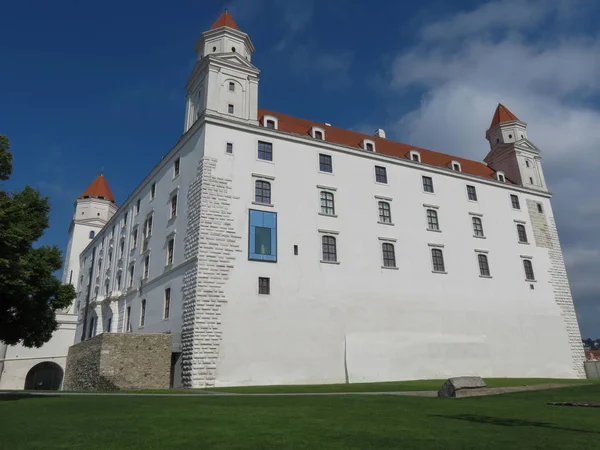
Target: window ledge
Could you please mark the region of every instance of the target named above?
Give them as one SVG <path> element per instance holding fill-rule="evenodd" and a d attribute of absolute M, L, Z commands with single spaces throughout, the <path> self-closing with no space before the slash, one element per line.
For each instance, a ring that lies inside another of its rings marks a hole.
<path fill-rule="evenodd" d="M 534 283 L 538 281 L 534 279 L 535 280 L 531 280 L 525 279 L 525 281 L 529 283 Z"/>
<path fill-rule="evenodd" d="M 449 272 L 445 271 L 438 271 L 432 270 L 432 273 L 437 274 L 446 274 Z"/>
<path fill-rule="evenodd" d="M 387 186 L 389 186 L 389 183 L 385 182 L 387 183 L 376 181 L 375 180 L 375 184 Z"/>
<path fill-rule="evenodd" d="M 173 263 L 172 263 L 165 265 L 164 270 L 167 271 L 173 268 Z"/>
<path fill-rule="evenodd" d="M 273 160 L 269 160 L 258 158 L 257 157 L 256 161 L 265 163 L 274 164 L 274 161 Z"/>
<path fill-rule="evenodd" d="M 163 318 L 162 321 L 163 322 L 168 322 L 170 320 L 167 316 L 167 318 Z"/>
<path fill-rule="evenodd" d="M 336 214 L 327 214 L 320 212 L 317 214 L 322 216 L 336 218 L 339 216 Z"/>
<path fill-rule="evenodd" d="M 482 239 L 486 239 L 486 236 L 483 236 L 473 235 L 474 238 Z"/>
<path fill-rule="evenodd" d="M 395 266 L 394 267 L 390 266 L 381 266 L 382 269 L 393 270 L 399 270 L 399 267 Z"/>
<path fill-rule="evenodd" d="M 324 264 L 329 264 L 338 265 L 341 263 L 338 261 L 331 261 L 321 260 L 320 262 Z"/>
<path fill-rule="evenodd" d="M 394 226 L 395 224 L 391 222 L 385 222 L 379 221 L 376 223 L 390 226 Z"/>
<path fill-rule="evenodd" d="M 435 195 L 435 192 L 431 192 L 423 190 L 422 192 L 425 194 L 431 195 Z"/>
<path fill-rule="evenodd" d="M 494 278 L 490 275 L 479 275 L 480 278 L 487 278 L 489 279 Z"/>
<path fill-rule="evenodd" d="M 530 242 L 518 241 L 518 244 L 526 245 L 530 245 Z"/>
<path fill-rule="evenodd" d="M 252 204 L 255 205 L 269 207 L 274 207 L 274 204 L 270 204 L 264 203 L 253 201 Z"/>
<path fill-rule="evenodd" d="M 440 233 L 443 231 L 434 229 L 427 228 L 427 231 Z"/>
<path fill-rule="evenodd" d="M 330 175 L 334 175 L 333 172 L 330 172 L 319 170 L 319 173 L 322 174 Z"/>
<path fill-rule="evenodd" d="M 473 203 L 478 203 L 478 200 L 476 200 L 468 199 L 468 202 Z"/>

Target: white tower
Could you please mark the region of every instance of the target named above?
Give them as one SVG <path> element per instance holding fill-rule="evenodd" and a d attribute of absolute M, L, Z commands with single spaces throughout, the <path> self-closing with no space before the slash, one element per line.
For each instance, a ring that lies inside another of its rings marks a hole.
<path fill-rule="evenodd" d="M 258 80 L 259 69 L 251 64 L 251 57 L 254 51 L 254 47 L 248 35 L 240 30 L 226 9 L 212 27 L 201 35 L 195 46 L 198 59 L 187 84 L 187 105 L 184 132 L 188 131 L 202 114 L 216 114 L 223 117 L 257 125 L 258 103 Z"/>
<path fill-rule="evenodd" d="M 69 239 L 63 271 L 62 282 L 71 284 L 78 290 L 80 266 L 79 256 L 95 235 L 108 221 L 116 213 L 117 208 L 114 197 L 104 177 L 101 173 L 87 188 L 75 203 L 75 212 L 69 230 Z M 74 303 L 66 313 L 74 313 Z"/>
<path fill-rule="evenodd" d="M 503 172 L 509 180 L 525 187 L 547 191 L 547 188 L 541 164 L 540 150 L 527 139 L 526 124 L 520 120 L 503 105 L 499 104 L 496 110 L 489 128 L 486 133 L 486 138 L 490 144 L 491 150 L 484 160 L 492 169 Z"/>

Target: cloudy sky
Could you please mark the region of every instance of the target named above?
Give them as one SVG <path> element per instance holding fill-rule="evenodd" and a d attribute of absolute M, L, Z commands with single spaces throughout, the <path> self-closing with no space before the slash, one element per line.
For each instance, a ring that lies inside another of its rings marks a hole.
<path fill-rule="evenodd" d="M 600 211 L 598 171 L 600 164 L 600 28 L 597 24 L 600 2 L 589 0 L 549 0 L 435 1 L 411 2 L 352 0 L 234 0 L 222 5 L 212 1 L 136 2 L 121 1 L 89 2 L 27 0 L 4 5 L 0 41 L 11 44 L 0 46 L 0 131 L 11 138 L 16 170 L 8 188 L 32 184 L 52 199 L 51 227 L 42 242 L 65 248 L 74 200 L 102 169 L 119 201 L 124 200 L 182 133 L 186 82 L 194 63 L 193 44 L 227 6 L 240 27 L 251 36 L 257 50 L 253 62 L 261 69 L 260 100 L 261 107 L 367 132 L 383 126 L 391 139 L 482 161 L 488 150 L 484 135 L 497 103 L 501 102 L 528 125 L 528 136 L 542 151 L 545 175 L 554 197 L 553 203 L 583 337 L 600 337 Z"/>

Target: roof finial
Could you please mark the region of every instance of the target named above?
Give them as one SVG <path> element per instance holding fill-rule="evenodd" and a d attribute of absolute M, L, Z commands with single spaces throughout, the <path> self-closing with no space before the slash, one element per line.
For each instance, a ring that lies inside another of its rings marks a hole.
<path fill-rule="evenodd" d="M 103 166 L 101 166 L 100 175 L 101 176 L 103 176 Z"/>

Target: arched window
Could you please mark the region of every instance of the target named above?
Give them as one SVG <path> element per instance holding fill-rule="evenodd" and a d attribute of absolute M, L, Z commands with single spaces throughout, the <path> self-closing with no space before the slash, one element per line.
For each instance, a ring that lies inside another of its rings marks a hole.
<path fill-rule="evenodd" d="M 95 237 L 95 230 L 94 232 L 93 230 L 89 232 L 89 238 L 92 239 Z"/>
<path fill-rule="evenodd" d="M 435 248 L 431 250 L 432 255 L 433 269 L 434 272 L 445 272 L 445 267 L 442 250 L 440 249 Z"/>
<path fill-rule="evenodd" d="M 383 201 L 379 201 L 378 203 L 379 213 L 379 222 L 384 223 L 392 223 L 391 214 L 390 204 L 387 202 Z"/>
<path fill-rule="evenodd" d="M 473 217 L 472 219 L 474 236 L 480 237 L 484 237 L 484 234 L 482 224 L 482 220 L 478 217 Z"/>
<path fill-rule="evenodd" d="M 518 224 L 517 227 L 518 234 L 518 238 L 520 243 L 528 243 L 527 235 L 526 230 L 524 225 L 520 224 Z"/>
<path fill-rule="evenodd" d="M 396 267 L 395 250 L 393 244 L 389 243 L 383 243 L 382 245 L 383 263 L 384 267 Z"/>
<path fill-rule="evenodd" d="M 260 203 L 267 204 L 271 204 L 271 184 L 268 182 L 260 180 L 255 181 L 255 202 Z"/>
<path fill-rule="evenodd" d="M 323 261 L 333 262 L 337 262 L 337 253 L 336 238 L 332 236 L 322 236 L 322 251 Z"/>
<path fill-rule="evenodd" d="M 480 275 L 483 276 L 489 277 L 490 276 L 490 272 L 487 255 L 482 254 L 478 254 L 478 260 L 480 272 Z"/>
<path fill-rule="evenodd" d="M 320 195 L 321 203 L 321 213 L 327 215 L 335 215 L 334 197 L 333 193 L 325 191 L 321 191 Z"/>
<path fill-rule="evenodd" d="M 535 279 L 534 273 L 531 260 L 527 259 L 523 259 L 523 264 L 525 272 L 525 276 L 527 281 L 534 281 Z"/>
<path fill-rule="evenodd" d="M 434 230 L 439 231 L 439 224 L 437 211 L 436 211 L 432 209 L 427 209 L 427 217 L 428 229 L 430 230 Z"/>

